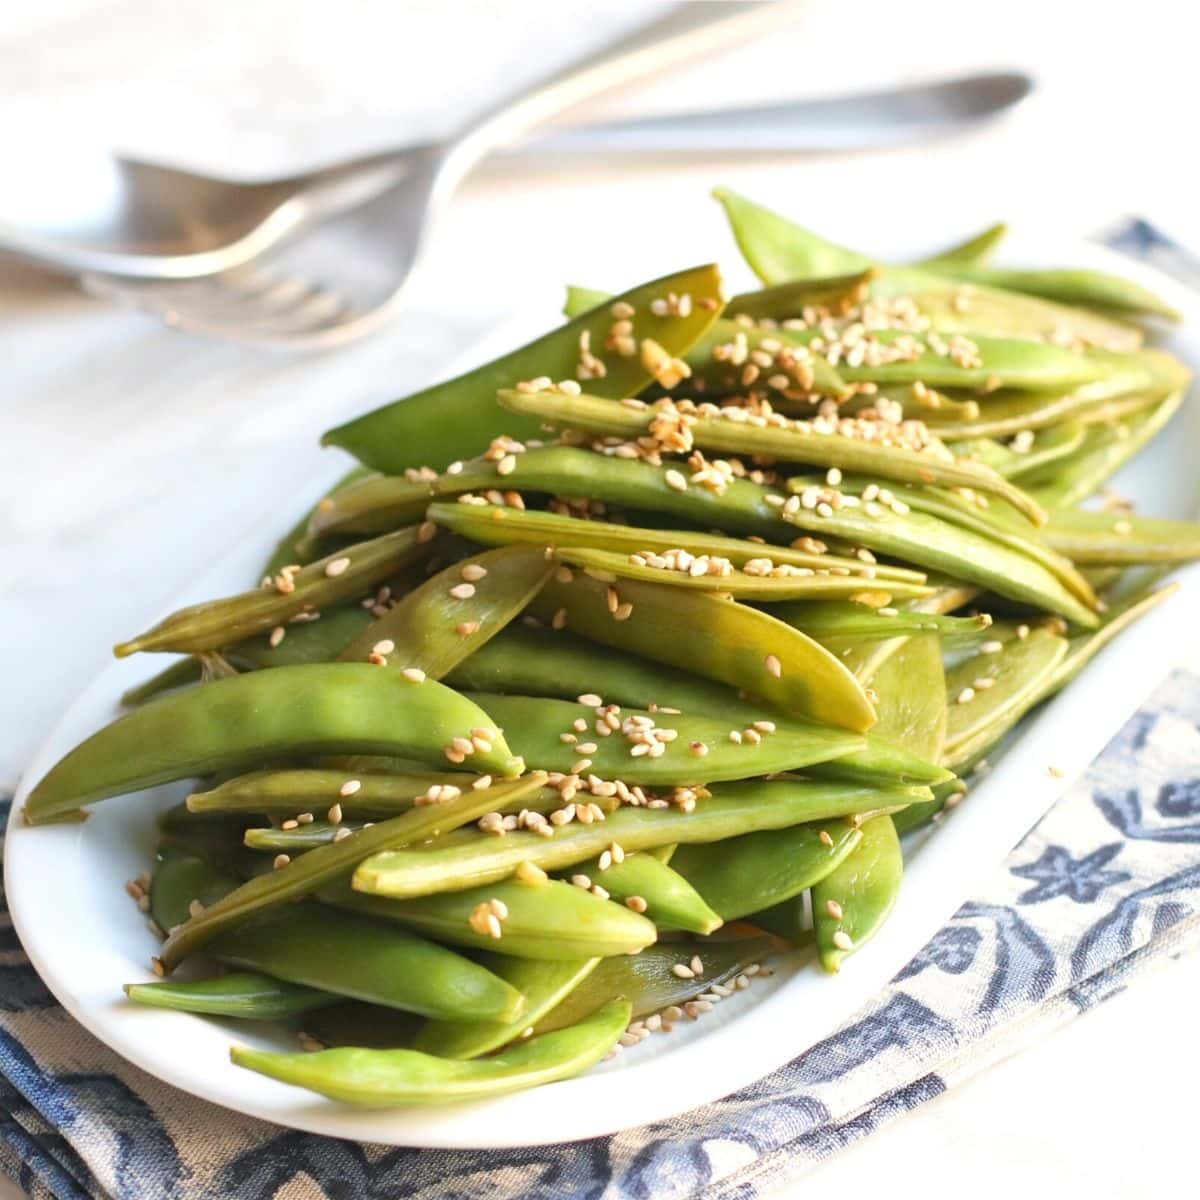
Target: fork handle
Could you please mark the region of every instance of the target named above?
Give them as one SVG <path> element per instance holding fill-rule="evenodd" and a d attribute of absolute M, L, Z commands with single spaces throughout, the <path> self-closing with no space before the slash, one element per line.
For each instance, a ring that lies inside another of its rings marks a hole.
<path fill-rule="evenodd" d="M 799 6 L 796 0 L 711 0 L 674 5 L 664 16 L 636 29 L 633 33 L 571 63 L 557 73 L 506 100 L 476 118 L 443 146 L 451 173 L 459 177 L 491 150 L 507 143 L 536 126 L 589 99 L 634 80 L 743 41 L 793 18 Z"/>

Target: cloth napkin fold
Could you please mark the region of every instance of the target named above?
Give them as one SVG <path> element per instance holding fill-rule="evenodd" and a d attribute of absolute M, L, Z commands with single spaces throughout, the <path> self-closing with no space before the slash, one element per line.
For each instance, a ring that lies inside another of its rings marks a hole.
<path fill-rule="evenodd" d="M 286 1130 L 215 1107 L 163 1084 L 122 1060 L 73 1021 L 50 995 L 24 955 L 4 909 L 0 914 L 0 1167 L 33 1196 L 63 1200 L 269 1200 L 279 1194 L 294 1200 L 583 1200 L 757 1200 L 796 1180 L 816 1163 L 1077 1016 L 1152 968 L 1200 943 L 1200 675 L 1182 668 L 1161 686 L 1077 783 L 882 993 L 833 1034 L 789 1065 L 735 1095 L 675 1119 L 583 1143 L 508 1151 L 411 1150 L 361 1144 Z M 1198 266 L 1144 221 L 1130 221 L 1107 238 L 1108 244 L 1200 283 Z M 969 800 L 946 819 L 970 820 Z"/>

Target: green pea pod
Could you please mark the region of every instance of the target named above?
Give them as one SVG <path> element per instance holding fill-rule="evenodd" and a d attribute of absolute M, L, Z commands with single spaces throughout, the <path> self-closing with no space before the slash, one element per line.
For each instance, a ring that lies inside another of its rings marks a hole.
<path fill-rule="evenodd" d="M 639 955 L 605 959 L 558 1005 L 534 1025 L 535 1033 L 540 1034 L 569 1026 L 583 1018 L 613 996 L 624 996 L 631 1002 L 633 1017 L 642 1017 L 676 1005 L 680 1006 L 716 985 L 725 985 L 767 957 L 772 948 L 770 940 L 762 937 L 740 937 L 727 939 L 709 939 L 703 943 L 659 944 L 648 948 Z M 697 955 L 701 958 L 702 971 L 698 976 L 691 973 L 690 960 Z M 676 974 L 675 967 L 688 966 L 688 975 Z"/>
<path fill-rule="evenodd" d="M 325 821 L 314 821 L 286 830 L 276 827 L 256 827 L 245 830 L 243 838 L 244 844 L 250 850 L 275 854 L 279 853 L 296 854 L 330 843 L 342 829 L 357 832 L 363 828 L 363 823 L 345 822 L 336 825 Z"/>
<path fill-rule="evenodd" d="M 185 982 L 165 981 L 125 985 L 124 991 L 131 1000 L 144 1005 L 200 1014 L 259 1020 L 280 1020 L 338 1003 L 341 998 L 330 993 L 250 972 L 232 972 L 212 978 Z"/>
<path fill-rule="evenodd" d="M 860 303 L 865 299 L 876 272 L 873 267 L 846 275 L 796 280 L 736 295 L 726 305 L 724 312 L 726 318 L 747 317 L 756 321 L 766 319 L 778 321 L 784 319 L 801 317 L 806 308 L 821 308 L 836 312 L 848 305 Z"/>
<path fill-rule="evenodd" d="M 725 188 L 716 188 L 712 194 L 722 205 L 741 253 L 760 280 L 767 285 L 782 284 L 792 280 L 843 275 L 866 271 L 874 265 L 870 259 L 856 252 L 832 243 Z"/>
<path fill-rule="evenodd" d="M 1089 426 L 1082 447 L 1067 459 L 1060 461 L 1046 477 L 1031 478 L 1027 482 L 1028 491 L 1048 510 L 1072 507 L 1088 497 L 1160 432 L 1178 409 L 1185 395 L 1185 391 L 1175 391 L 1165 397 L 1159 404 L 1112 423 Z"/>
<path fill-rule="evenodd" d="M 440 470 L 453 461 L 483 452 L 494 438 L 505 433 L 515 438 L 538 437 L 538 422 L 514 420 L 494 404 L 496 390 L 544 375 L 559 380 L 587 377 L 592 388 L 615 397 L 636 394 L 652 380 L 639 352 L 624 357 L 611 337 L 615 319 L 610 305 L 586 313 L 512 353 L 458 377 L 381 408 L 324 434 L 322 444 L 342 446 L 371 467 L 393 473 L 426 465 Z M 631 339 L 636 348 L 649 337 L 672 357 L 685 353 L 715 319 L 722 303 L 720 274 L 716 266 L 706 265 L 658 279 L 622 294 L 616 301 L 633 310 Z M 656 316 L 650 309 L 654 301 L 673 294 L 691 298 L 688 315 Z"/>
<path fill-rule="evenodd" d="M 830 826 L 811 824 L 736 837 L 717 844 L 681 846 L 672 859 L 676 868 L 725 920 L 735 920 L 791 898 L 811 887 L 847 857 L 862 838 L 860 831 L 850 823 L 842 822 Z"/>
<path fill-rule="evenodd" d="M 279 1053 L 234 1046 L 231 1053 L 233 1063 L 340 1101 L 365 1106 L 382 1107 L 463 1102 L 511 1092 L 579 1074 L 605 1058 L 629 1023 L 631 1008 L 627 1000 L 613 1000 L 573 1027 L 524 1041 L 489 1058 L 466 1061 L 440 1058 L 410 1050 L 331 1049 L 314 1053 Z"/>
<path fill-rule="evenodd" d="M 822 965 L 827 972 L 836 973 L 845 957 L 864 943 L 881 928 L 896 903 L 903 874 L 903 859 L 898 836 L 891 817 L 884 815 L 863 823 L 860 842 L 846 858 L 812 888 L 812 909 L 817 945 Z"/>
<path fill-rule="evenodd" d="M 983 728 L 970 740 L 961 744 L 956 753 L 960 768 L 963 772 L 988 753 L 1003 736 L 1031 709 L 1064 687 L 1106 646 L 1127 627 L 1178 590 L 1176 584 L 1148 594 L 1140 590 L 1121 603 L 1116 603 L 1105 613 L 1104 622 L 1098 629 L 1074 636 L 1068 640 L 1068 650 L 1051 672 L 1041 678 L 1037 688 L 1024 694 L 1018 705 L 1008 706 L 1000 717 Z"/>
<path fill-rule="evenodd" d="M 1077 268 L 1063 268 L 1034 270 L 1000 269 L 976 263 L 939 259 L 923 264 L 940 274 L 959 281 L 1028 294 L 1069 305 L 1076 305 L 1129 316 L 1157 316 L 1179 322 L 1181 314 L 1153 292 L 1131 281 L 1107 272 Z"/>
<path fill-rule="evenodd" d="M 433 679 L 440 679 L 489 640 L 522 611 L 548 578 L 555 565 L 540 548 L 529 546 L 507 546 L 485 552 L 449 566 L 402 599 L 391 611 L 371 624 L 340 653 L 343 660 L 362 660 L 390 642 L 392 647 L 381 652 L 398 668 L 417 668 Z"/>
<path fill-rule="evenodd" d="M 811 422 L 797 422 L 790 426 L 761 425 L 722 416 L 730 409 L 697 410 L 687 432 L 696 447 L 725 454 L 744 454 L 863 473 L 883 479 L 969 488 L 1000 495 L 1036 523 L 1045 519 L 1039 508 L 1020 491 L 990 469 L 965 461 L 945 460 L 928 453 L 882 444 L 836 433 L 816 432 Z M 499 402 L 515 412 L 539 416 L 546 423 L 590 433 L 634 439 L 646 435 L 661 410 L 652 404 L 637 408 L 590 395 L 562 396 L 553 392 L 500 391 Z M 676 471 L 686 487 L 688 477 Z"/>
<path fill-rule="evenodd" d="M 914 510 L 977 533 L 991 542 L 1008 548 L 1037 563 L 1057 579 L 1064 588 L 1089 608 L 1094 609 L 1097 603 L 1094 591 L 1072 562 L 1046 545 L 1038 531 L 1031 529 L 1025 521 L 998 506 L 980 507 L 977 501 L 949 489 L 905 486 L 899 493 L 900 499 Z M 841 493 L 861 496 L 869 481 L 860 477 L 852 477 L 840 484 Z M 806 492 L 814 483 L 808 476 L 789 479 L 789 489 L 798 493 Z"/>
<path fill-rule="evenodd" d="M 312 514 L 321 501 L 307 512 L 285 533 L 264 565 L 260 575 L 275 576 L 283 567 L 293 564 L 303 564 L 311 558 L 312 539 L 308 537 L 309 524 Z M 335 495 L 367 474 L 366 468 L 357 466 L 348 471 L 325 495 Z"/>
<path fill-rule="evenodd" d="M 613 861 L 602 867 L 600 857 L 570 868 L 571 876 L 582 875 L 603 888 L 616 901 L 625 903 L 632 899 L 644 902 L 646 915 L 661 929 L 681 930 L 706 935 L 715 932 L 723 923 L 722 918 L 708 905 L 691 884 L 669 865 L 648 852 L 626 854 L 621 862 Z"/>
<path fill-rule="evenodd" d="M 771 613 L 837 652 L 852 640 L 875 641 L 929 632 L 946 639 L 972 637 L 990 626 L 992 619 L 985 614 L 963 617 L 948 616 L 909 609 L 888 608 L 883 612 L 865 604 L 840 601 L 804 601 L 772 605 Z M 875 726 L 873 732 L 884 732 Z"/>
<path fill-rule="evenodd" d="M 909 751 L 931 761 L 941 761 L 947 730 L 947 690 L 939 642 L 934 636 L 920 635 L 906 639 L 881 665 L 872 676 L 872 685 L 879 695 L 881 733 Z"/>
<path fill-rule="evenodd" d="M 353 752 L 410 755 L 436 765 L 455 737 L 470 740 L 474 730 L 488 730 L 490 750 L 476 750 L 469 758 L 472 769 L 514 776 L 522 769 L 485 713 L 469 701 L 430 679 L 416 684 L 401 674 L 365 664 L 338 663 L 293 667 L 238 676 L 166 696 L 113 722 L 79 745 L 49 771 L 26 798 L 25 819 L 34 824 L 51 820 L 85 803 L 179 779 L 252 766 L 287 754 Z"/>
<path fill-rule="evenodd" d="M 303 1021 L 303 1031 L 326 1047 L 347 1046 L 374 1049 L 392 1049 L 410 1046 L 428 1020 L 415 1014 L 356 1001 L 346 1001 L 339 998 L 339 1003 L 311 1012 Z M 476 1022 L 463 1022 L 468 1027 L 473 1027 Z"/>
<path fill-rule="evenodd" d="M 1073 510 L 1054 511 L 1044 537 L 1054 549 L 1079 563 L 1103 565 L 1125 565 L 1147 563 L 1182 563 L 1200 558 L 1200 522 L 1144 517 L 1130 514 Z"/>
<path fill-rule="evenodd" d="M 930 822 L 944 810 L 950 795 L 964 795 L 966 786 L 959 778 L 955 778 L 933 788 L 933 800 L 911 806 L 897 813 L 892 814 L 892 821 L 898 835 L 902 837 L 911 831 L 922 827 Z M 964 773 L 970 768 L 964 767 Z"/>
<path fill-rule="evenodd" d="M 1035 434 L 1029 448 L 1019 451 L 992 439 L 976 438 L 954 442 L 950 445 L 955 454 L 987 465 L 1007 479 L 1016 480 L 1024 476 L 1044 469 L 1075 452 L 1081 445 L 1085 435 L 1085 426 L 1079 421 L 1065 421 Z"/>
<path fill-rule="evenodd" d="M 1137 331 L 1099 314 L 975 282 L 969 290 L 957 281 L 944 279 L 945 271 L 924 267 L 889 267 L 872 281 L 871 296 L 912 295 L 920 311 L 931 319 L 939 332 L 1014 333 L 1022 337 L 1050 337 L 1064 329 L 1097 345 L 1118 341 L 1127 346 L 1137 344 Z M 723 188 L 714 193 L 723 204 L 738 245 L 750 266 L 766 285 L 830 274 L 842 274 L 869 269 L 872 261 L 857 253 L 825 241 L 806 229 Z"/>
<path fill-rule="evenodd" d="M 464 791 L 479 777 L 461 773 L 398 773 L 352 772 L 328 768 L 290 768 L 265 770 L 232 777 L 207 791 L 192 793 L 187 799 L 187 808 L 193 813 L 261 813 L 294 815 L 307 810 L 324 811 L 336 803 L 350 816 L 376 816 L 408 811 L 417 797 L 428 794 L 431 787 L 448 785 Z M 352 781 L 359 786 L 345 796 L 341 790 Z"/>
<path fill-rule="evenodd" d="M 984 731 L 1003 721 L 1008 713 L 1022 708 L 1024 700 L 1038 691 L 1067 653 L 1067 640 L 1043 627 L 1031 629 L 1024 638 L 1017 636 L 1011 625 L 1002 625 L 992 631 L 1003 648 L 997 653 L 977 653 L 946 671 L 947 694 L 949 698 L 945 750 L 946 764 L 953 767 L 963 762 L 963 747 L 969 745 Z M 986 687 L 979 681 L 991 681 Z"/>
<path fill-rule="evenodd" d="M 860 508 L 843 507 L 826 516 L 802 507 L 786 517 L 792 524 L 821 536 L 848 538 L 875 550 L 981 586 L 1014 600 L 1056 613 L 1084 627 L 1095 627 L 1098 617 L 1045 566 L 1029 556 L 980 533 L 920 511 L 901 513 L 879 506 L 871 516 L 865 506 Z"/>
<path fill-rule="evenodd" d="M 657 939 L 654 922 L 624 906 L 557 879 L 528 884 L 518 879 L 503 879 L 481 886 L 402 900 L 352 891 L 343 885 L 321 896 L 340 907 L 401 924 L 436 940 L 473 949 L 491 950 L 513 957 L 542 960 L 595 957 L 637 953 Z M 480 906 L 495 902 L 502 904 L 508 915 L 499 921 L 501 937 L 474 928 L 471 917 Z"/>
<path fill-rule="evenodd" d="M 810 569 L 808 574 L 753 574 L 733 569 L 724 574 L 708 573 L 693 574 L 689 571 L 650 565 L 645 555 L 628 555 L 610 551 L 568 545 L 559 548 L 559 558 L 569 565 L 605 575 L 698 592 L 717 593 L 739 599 L 769 603 L 780 601 L 835 599 L 852 600 L 864 594 L 881 597 L 886 604 L 895 598 L 928 595 L 933 588 L 896 581 L 885 584 L 864 580 L 861 575 L 842 576 Z"/>
<path fill-rule="evenodd" d="M 412 1043 L 412 1049 L 444 1058 L 464 1060 L 477 1058 L 514 1041 L 566 998 L 602 961 L 598 958 L 591 958 L 557 961 L 542 961 L 512 958 L 497 954 L 483 956 L 482 964 L 525 996 L 525 1007 L 519 1019 L 511 1021 L 430 1021 L 423 1026 Z"/>
<path fill-rule="evenodd" d="M 279 583 L 226 599 L 206 602 L 177 611 L 147 632 L 114 648 L 118 658 L 146 650 L 169 650 L 191 652 L 213 650 L 287 623 L 297 616 L 319 611 L 325 605 L 357 596 L 427 552 L 411 527 L 341 550 L 287 577 L 286 592 Z"/>
<path fill-rule="evenodd" d="M 840 783 L 779 780 L 727 785 L 700 801 L 691 813 L 672 808 L 621 807 L 603 821 L 586 825 L 574 821 L 556 829 L 551 838 L 516 831 L 501 838 L 481 837 L 418 849 L 390 851 L 374 855 L 359 865 L 352 880 L 355 890 L 399 899 L 478 886 L 507 878 L 524 860 L 551 872 L 591 859 L 615 842 L 628 852 L 664 845 L 719 841 L 748 833 L 770 830 L 929 800 L 931 792 L 925 787 L 856 786 Z"/>
<path fill-rule="evenodd" d="M 617 585 L 577 572 L 571 582 L 549 581 L 532 605 L 531 611 L 546 622 L 562 623 L 592 640 L 672 666 L 691 670 L 759 697 L 787 713 L 859 732 L 867 730 L 874 721 L 873 709 L 859 685 L 841 663 L 816 642 L 762 611 L 708 594 L 686 592 L 665 585 L 626 580 Z"/>
<path fill-rule="evenodd" d="M 596 728 L 605 723 L 590 708 L 574 703 L 537 697 L 471 693 L 488 708 L 530 765 L 539 769 L 657 787 L 668 787 L 737 779 L 799 769 L 865 748 L 861 737 L 851 732 L 821 725 L 790 722 L 770 733 L 748 738 L 727 720 L 623 708 L 617 716 L 623 727 L 604 736 Z M 630 721 L 661 730 L 667 740 L 656 738 L 663 752 L 632 754 L 638 742 L 649 746 L 649 741 L 628 725 Z M 585 732 L 575 732 L 573 722 L 580 718 L 588 723 Z M 569 735 L 575 740 L 564 743 L 563 735 Z M 581 751 L 581 744 L 596 748 Z"/>
<path fill-rule="evenodd" d="M 684 529 L 657 529 L 580 519 L 549 512 L 520 510 L 508 507 L 437 502 L 428 508 L 429 519 L 459 534 L 485 544 L 509 544 L 523 542 L 538 545 L 570 546 L 630 554 L 684 549 L 694 555 L 720 556 L 740 568 L 752 559 L 770 558 L 773 563 L 830 572 L 877 583 L 886 589 L 888 583 L 904 583 L 915 589 L 925 582 L 924 573 L 892 564 L 867 563 L 859 558 L 812 551 Z"/>
<path fill-rule="evenodd" d="M 205 858 L 169 846 L 160 848 L 152 875 L 149 897 L 151 917 L 161 930 L 168 932 L 188 920 L 191 908 L 196 902 L 205 907 L 219 900 L 237 885 L 237 880 Z"/>
<path fill-rule="evenodd" d="M 995 249 L 1008 233 L 1007 223 L 1000 222 L 990 226 L 979 233 L 946 248 L 934 255 L 921 260 L 918 265 L 931 269 L 939 269 L 943 266 L 950 267 L 957 264 L 966 265 L 981 265 L 989 259 Z"/>
<path fill-rule="evenodd" d="M 535 772 L 521 779 L 479 790 L 472 789 L 451 800 L 418 808 L 306 853 L 282 869 L 252 878 L 171 932 L 161 951 L 162 967 L 168 971 L 229 927 L 235 927 L 252 915 L 282 903 L 308 896 L 348 874 L 360 861 L 377 852 L 439 836 L 540 789 L 546 782 L 545 775 Z"/>
<path fill-rule="evenodd" d="M 278 908 L 219 935 L 209 945 L 209 951 L 221 961 L 338 995 L 445 1019 L 514 1018 L 521 1013 L 524 998 L 511 986 L 465 957 L 394 926 L 355 914 L 309 904 Z"/>

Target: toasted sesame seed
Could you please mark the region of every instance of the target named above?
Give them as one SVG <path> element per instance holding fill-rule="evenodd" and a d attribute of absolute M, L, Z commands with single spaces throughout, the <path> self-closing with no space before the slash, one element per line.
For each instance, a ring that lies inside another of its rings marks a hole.
<path fill-rule="evenodd" d="M 467 563 L 460 569 L 460 577 L 467 582 L 476 582 L 485 577 L 488 573 L 486 568 L 477 563 Z"/>
<path fill-rule="evenodd" d="M 671 969 L 673 974 L 677 977 L 683 979 L 693 979 L 696 973 L 687 965 L 682 963 L 678 963 L 673 965 Z"/>
<path fill-rule="evenodd" d="M 344 782 L 339 789 L 339 796 L 344 798 L 354 795 L 360 791 L 362 784 L 360 780 L 356 779 L 351 779 Z"/>
<path fill-rule="evenodd" d="M 473 782 L 471 786 L 473 790 L 485 790 L 491 787 L 493 780 L 491 775 L 486 774 L 480 776 Z"/>
<path fill-rule="evenodd" d="M 279 870 L 284 868 L 290 864 L 291 860 L 289 855 L 281 853 L 276 856 L 273 861 L 273 865 L 274 869 Z"/>
<path fill-rule="evenodd" d="M 162 978 L 166 974 L 165 967 L 162 960 L 156 956 L 151 958 L 151 967 L 154 974 Z"/>
<path fill-rule="evenodd" d="M 781 678 L 782 674 L 782 665 L 780 660 L 775 654 L 770 654 L 765 657 L 764 664 L 766 669 L 769 674 L 776 678 Z"/>
<path fill-rule="evenodd" d="M 604 900 L 610 899 L 610 893 L 600 885 L 594 884 L 591 889 L 591 893 L 598 898 Z"/>
<path fill-rule="evenodd" d="M 480 622 L 476 621 L 469 621 L 460 623 L 456 627 L 456 633 L 461 636 L 469 636 L 479 631 L 480 626 Z"/>
<path fill-rule="evenodd" d="M 342 556 L 329 562 L 325 567 L 324 574 L 329 577 L 335 577 L 341 575 L 350 565 L 351 561 L 349 557 Z"/>
<path fill-rule="evenodd" d="M 327 810 L 327 818 L 328 822 L 335 825 L 340 824 L 343 818 L 343 810 L 340 803 L 335 803 Z"/>
<path fill-rule="evenodd" d="M 688 486 L 687 481 L 683 474 L 674 468 L 666 470 L 664 478 L 668 486 L 675 490 L 683 492 L 687 491 Z"/>
<path fill-rule="evenodd" d="M 827 847 L 832 847 L 834 844 L 832 836 L 827 831 L 823 830 L 818 833 L 818 838 L 821 843 Z"/>
<path fill-rule="evenodd" d="M 449 593 L 453 598 L 463 600 L 468 599 L 475 595 L 476 590 L 473 584 L 467 582 L 463 582 L 454 586 L 449 589 Z"/>
<path fill-rule="evenodd" d="M 690 961 L 689 965 L 694 975 L 699 976 L 703 975 L 704 970 L 702 960 L 697 954 Z"/>
<path fill-rule="evenodd" d="M 827 913 L 832 919 L 840 921 L 843 917 L 844 913 L 841 904 L 835 900 L 831 899 L 826 901 L 825 907 Z"/>
<path fill-rule="evenodd" d="M 593 708 L 597 708 L 602 707 L 603 703 L 601 697 L 592 693 L 585 693 L 577 697 L 577 703 Z"/>
<path fill-rule="evenodd" d="M 1030 628 L 1027 624 L 1022 624 L 1017 626 L 1016 631 L 1016 635 L 1019 640 L 1024 640 L 1029 636 Z"/>
<path fill-rule="evenodd" d="M 840 950 L 847 951 L 853 949 L 854 944 L 852 938 L 843 930 L 838 929 L 834 932 L 831 939 L 834 946 Z"/>
<path fill-rule="evenodd" d="M 435 537 L 437 533 L 437 528 L 436 524 L 430 521 L 424 521 L 418 528 L 416 537 L 419 544 L 427 543 Z"/>
<path fill-rule="evenodd" d="M 1003 650 L 1003 643 L 997 640 L 989 640 L 980 644 L 979 649 L 979 653 L 989 655 L 999 653 Z"/>
<path fill-rule="evenodd" d="M 414 683 L 421 683 L 425 681 L 426 675 L 422 669 L 415 667 L 408 667 L 403 669 L 401 673 L 404 678 Z"/>
<path fill-rule="evenodd" d="M 694 756 L 703 757 L 708 754 L 708 745 L 704 742 L 699 740 L 695 740 L 689 743 L 689 750 Z"/>
<path fill-rule="evenodd" d="M 280 828 L 284 830 L 293 830 L 299 828 L 299 822 L 295 819 L 287 819 L 282 822 Z"/>
<path fill-rule="evenodd" d="M 648 907 L 647 902 L 643 897 L 637 895 L 633 895 L 626 898 L 626 906 L 636 913 L 643 914 L 646 912 Z"/>
<path fill-rule="evenodd" d="M 336 842 L 350 836 L 353 831 L 348 828 L 343 826 L 336 831 L 332 840 Z"/>
<path fill-rule="evenodd" d="M 188 913 L 190 917 L 197 917 L 203 913 L 205 908 L 202 902 L 194 898 L 189 902 L 188 909 Z"/>
<path fill-rule="evenodd" d="M 561 606 L 554 614 L 551 623 L 553 629 L 557 630 L 561 630 L 566 627 L 567 621 L 567 609 Z"/>
<path fill-rule="evenodd" d="M 959 691 L 956 697 L 956 703 L 961 705 L 971 702 L 975 697 L 976 693 L 973 687 L 968 686 Z"/>
<path fill-rule="evenodd" d="M 283 640 L 286 634 L 286 630 L 284 626 L 278 626 L 271 630 L 268 640 L 271 648 L 278 647 Z"/>

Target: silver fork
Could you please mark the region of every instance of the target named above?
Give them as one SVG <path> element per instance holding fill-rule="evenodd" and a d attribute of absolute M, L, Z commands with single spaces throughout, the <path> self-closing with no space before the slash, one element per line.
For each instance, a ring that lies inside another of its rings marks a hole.
<path fill-rule="evenodd" d="M 453 137 L 381 162 L 383 185 L 371 199 L 330 218 L 280 251 L 199 278 L 144 280 L 86 271 L 81 280 L 89 292 L 152 313 L 170 326 L 238 342 L 303 349 L 341 344 L 373 330 L 390 318 L 404 298 L 405 287 L 436 218 L 465 174 L 490 150 L 586 99 L 661 69 L 729 45 L 764 30 L 790 15 L 796 6 L 783 0 L 711 0 L 675 6 L 667 15 L 493 108 Z"/>

